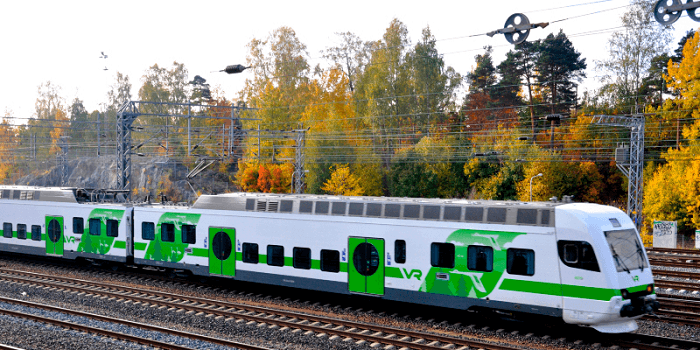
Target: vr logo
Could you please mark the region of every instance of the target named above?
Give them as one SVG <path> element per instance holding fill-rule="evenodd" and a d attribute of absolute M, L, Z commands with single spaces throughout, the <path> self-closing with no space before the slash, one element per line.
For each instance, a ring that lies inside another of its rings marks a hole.
<path fill-rule="evenodd" d="M 402 269 L 405 277 L 408 279 L 410 279 L 415 276 L 416 279 L 420 281 L 422 276 L 422 271 L 418 269 L 412 269 L 409 274 L 409 272 L 406 268 Z"/>

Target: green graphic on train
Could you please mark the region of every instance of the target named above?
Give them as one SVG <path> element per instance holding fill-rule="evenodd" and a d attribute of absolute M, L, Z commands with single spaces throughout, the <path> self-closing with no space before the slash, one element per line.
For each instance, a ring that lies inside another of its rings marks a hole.
<path fill-rule="evenodd" d="M 93 209 L 89 215 L 85 226 L 83 230 L 77 250 L 81 252 L 105 255 L 110 252 L 114 244 L 116 237 L 107 236 L 107 220 L 117 220 L 117 231 L 125 210 L 109 209 Z M 90 234 L 90 227 L 92 227 L 93 234 Z M 118 234 L 115 231 L 114 235 Z"/>
<path fill-rule="evenodd" d="M 482 298 L 488 296 L 495 288 L 507 267 L 507 250 L 504 246 L 514 240 L 518 236 L 526 233 L 476 230 L 456 230 L 447 239 L 447 243 L 455 244 L 455 251 L 454 268 L 432 267 L 420 288 L 420 291 L 438 294 L 476 298 Z M 472 257 L 476 262 L 478 254 L 490 255 L 490 249 L 481 249 L 477 247 L 488 247 L 493 248 L 493 261 L 492 266 L 479 266 L 479 270 L 492 270 L 489 272 L 468 270 L 468 253 L 469 246 L 475 246 L 472 251 L 479 252 Z M 449 277 L 439 279 L 438 274 Z"/>
<path fill-rule="evenodd" d="M 145 259 L 158 261 L 173 262 L 179 262 L 184 258 L 186 249 L 191 244 L 187 243 L 182 243 L 182 225 L 191 225 L 196 226 L 202 214 L 174 213 L 164 213 L 160 218 L 155 228 L 155 239 L 148 244 L 145 255 Z M 174 225 L 174 236 L 172 242 L 162 241 L 162 228 L 164 223 Z"/>

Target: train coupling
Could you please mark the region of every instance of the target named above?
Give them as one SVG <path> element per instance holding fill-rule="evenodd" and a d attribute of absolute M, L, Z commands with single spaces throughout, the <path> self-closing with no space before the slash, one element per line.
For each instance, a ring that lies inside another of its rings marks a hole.
<path fill-rule="evenodd" d="M 642 297 L 636 297 L 631 299 L 631 303 L 623 306 L 620 310 L 620 315 L 623 317 L 631 317 L 648 314 L 654 315 L 657 310 L 659 309 L 660 303 L 654 299 L 650 298 Z"/>

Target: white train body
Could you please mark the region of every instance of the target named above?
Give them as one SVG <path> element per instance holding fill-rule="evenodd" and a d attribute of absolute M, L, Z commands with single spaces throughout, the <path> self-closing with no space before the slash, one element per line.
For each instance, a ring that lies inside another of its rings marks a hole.
<path fill-rule="evenodd" d="M 602 332 L 628 332 L 636 329 L 635 319 L 657 307 L 648 259 L 632 222 L 627 215 L 615 208 L 592 204 L 533 203 L 454 200 L 426 200 L 298 195 L 232 194 L 202 197 L 191 207 L 150 204 L 137 205 L 78 203 L 75 189 L 0 187 L 0 222 L 13 227 L 13 234 L 0 235 L 0 251 L 34 255 L 51 255 L 70 259 L 87 258 L 189 271 L 193 274 L 338 293 L 357 293 L 391 300 L 460 309 L 485 308 L 558 317 L 568 323 L 592 326 Z M 22 239 L 17 225 L 41 226 L 41 240 Z M 61 223 L 61 237 L 57 241 L 54 220 Z"/>

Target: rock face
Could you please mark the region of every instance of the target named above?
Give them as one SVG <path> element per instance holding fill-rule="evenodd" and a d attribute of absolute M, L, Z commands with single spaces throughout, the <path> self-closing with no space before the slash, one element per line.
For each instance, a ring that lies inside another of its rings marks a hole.
<path fill-rule="evenodd" d="M 165 157 L 139 158 L 134 157 L 132 161 L 132 184 L 133 192 L 132 199 L 138 199 L 150 194 L 153 198 L 162 193 L 166 194 L 170 200 L 179 201 L 194 201 L 196 196 L 193 190 L 200 191 L 204 194 L 215 194 L 234 191 L 238 188 L 231 182 L 227 174 L 223 174 L 212 169 L 218 164 L 214 164 L 188 182 L 186 176 L 190 170 L 180 162 Z M 83 158 L 65 162 L 67 179 L 62 185 L 62 166 L 56 166 L 41 174 L 31 174 L 21 178 L 15 183 L 19 185 L 40 186 L 56 186 L 113 189 L 117 188 L 117 169 L 115 157 L 104 156 L 99 158 Z"/>

